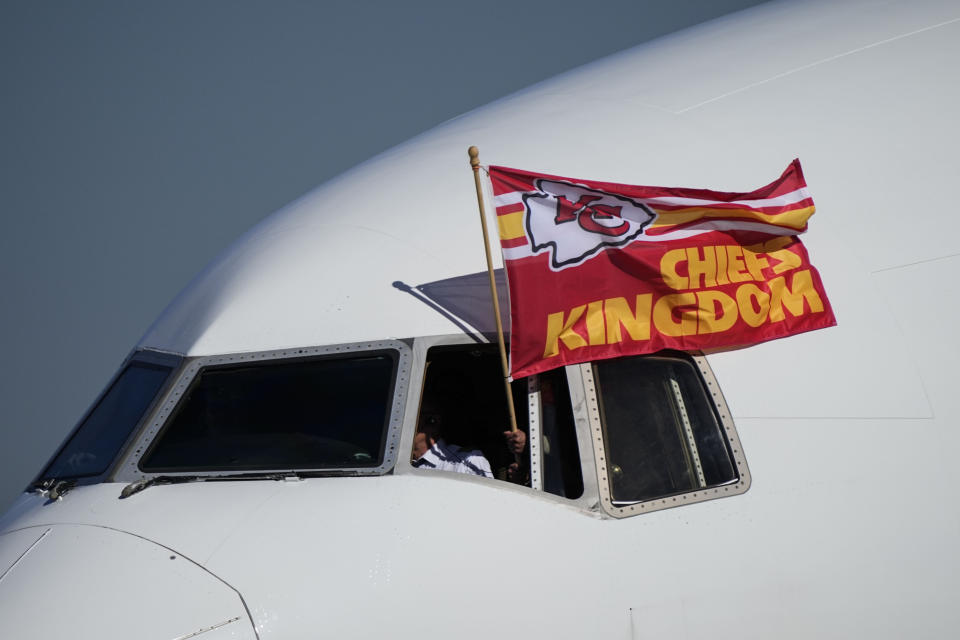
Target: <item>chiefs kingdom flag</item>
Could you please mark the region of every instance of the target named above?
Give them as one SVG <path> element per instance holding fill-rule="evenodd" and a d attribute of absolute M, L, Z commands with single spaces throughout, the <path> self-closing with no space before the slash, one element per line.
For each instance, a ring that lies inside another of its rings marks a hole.
<path fill-rule="evenodd" d="M 495 166 L 489 167 L 502 251 L 509 284 L 511 316 L 511 375 L 517 378 L 564 365 L 668 349 L 690 351 L 745 346 L 836 324 L 819 275 L 797 235 L 805 231 L 815 209 L 796 159 L 777 180 L 750 193 L 732 193 L 700 189 L 639 186 L 566 178 Z"/>

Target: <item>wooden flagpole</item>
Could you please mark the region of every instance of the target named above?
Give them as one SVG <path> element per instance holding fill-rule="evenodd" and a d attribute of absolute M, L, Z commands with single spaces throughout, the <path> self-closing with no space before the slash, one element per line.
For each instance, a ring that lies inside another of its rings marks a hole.
<path fill-rule="evenodd" d="M 475 145 L 468 148 L 471 166 L 473 170 L 482 229 L 493 307 L 504 381 L 510 422 L 510 428 L 512 432 L 517 432 L 517 423 L 512 391 L 509 378 L 509 368 L 506 350 L 492 260 L 479 170 L 480 166 L 478 149 Z"/>

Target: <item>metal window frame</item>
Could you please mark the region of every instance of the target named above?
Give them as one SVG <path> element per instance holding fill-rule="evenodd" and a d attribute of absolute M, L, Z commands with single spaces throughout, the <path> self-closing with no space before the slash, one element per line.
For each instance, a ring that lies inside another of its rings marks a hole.
<path fill-rule="evenodd" d="M 545 466 L 542 439 L 542 423 L 541 414 L 542 408 L 540 380 L 542 373 L 528 376 L 528 387 L 529 431 L 528 438 L 531 455 L 531 487 L 547 495 L 552 495 L 589 511 L 597 511 L 597 498 L 596 477 L 592 447 L 587 424 L 583 419 L 582 413 L 576 410 L 576 406 L 583 406 L 584 400 L 582 391 L 583 385 L 578 365 L 570 365 L 563 368 L 570 399 L 574 433 L 577 448 L 583 491 L 579 496 L 572 498 L 547 492 L 543 487 L 543 473 Z"/>
<path fill-rule="evenodd" d="M 206 471 L 146 472 L 139 468 L 140 461 L 156 437 L 160 436 L 164 428 L 198 375 L 208 367 L 236 364 L 273 363 L 349 355 L 377 351 L 392 351 L 396 353 L 396 371 L 393 379 L 388 422 L 381 464 L 375 467 L 297 468 L 297 471 L 317 474 L 369 476 L 386 474 L 395 466 L 411 370 L 411 348 L 404 342 L 390 339 L 334 345 L 303 347 L 255 352 L 225 354 L 188 358 L 161 400 L 155 407 L 115 472 L 114 480 L 118 482 L 132 482 L 158 476 L 215 476 L 241 472 Z M 278 473 L 289 472 L 290 468 L 265 468 L 254 470 L 245 470 L 241 473 Z"/>
<path fill-rule="evenodd" d="M 563 499 L 576 504 L 587 511 L 594 512 L 599 511 L 600 488 L 598 484 L 599 474 L 593 445 L 592 430 L 593 424 L 588 413 L 587 387 L 584 371 L 581 365 L 567 365 L 565 369 L 570 398 L 583 482 L 583 493 L 577 499 Z"/>
<path fill-rule="evenodd" d="M 537 491 L 543 491 L 542 470 L 543 466 L 541 440 L 541 405 L 539 375 L 535 374 L 527 377 L 527 399 L 528 421 L 527 443 L 530 459 L 530 474 L 531 488 Z"/>
<path fill-rule="evenodd" d="M 465 474 L 443 474 L 444 478 L 452 481 L 486 483 L 498 490 L 522 492 L 596 516 L 598 509 L 596 477 L 591 441 L 584 415 L 577 409 L 585 403 L 580 372 L 577 365 L 565 367 L 580 461 L 584 490 L 578 498 L 568 498 L 537 489 L 500 480 Z M 427 354 L 432 348 L 449 346 L 495 348 L 494 336 L 488 336 L 491 342 L 479 342 L 463 335 L 436 335 L 432 336 L 418 336 L 413 344 L 415 380 L 411 381 L 412 392 L 408 396 L 406 411 L 400 447 L 406 457 L 412 449 L 419 411 L 420 397 L 425 381 Z M 528 381 L 528 415 L 532 421 L 535 417 L 539 425 L 540 413 L 539 387 L 532 395 Z M 395 473 L 430 476 L 435 478 L 438 474 L 434 471 L 416 468 L 406 459 L 397 466 Z M 542 448 L 539 442 L 539 434 L 535 435 L 536 443 L 528 432 L 528 445 L 537 449 L 538 455 L 542 455 Z M 541 462 L 538 474 L 543 471 Z"/>
<path fill-rule="evenodd" d="M 701 354 L 687 354 L 701 375 L 703 386 L 710 400 L 734 461 L 738 477 L 736 481 L 618 506 L 613 501 L 608 480 L 606 453 L 593 368 L 592 363 L 578 365 L 582 375 L 584 398 L 586 403 L 601 509 L 605 514 L 615 518 L 624 518 L 651 512 L 745 493 L 751 485 L 751 476 L 735 426 L 718 383 L 706 358 Z M 660 357 L 683 358 L 679 356 L 666 354 Z"/>

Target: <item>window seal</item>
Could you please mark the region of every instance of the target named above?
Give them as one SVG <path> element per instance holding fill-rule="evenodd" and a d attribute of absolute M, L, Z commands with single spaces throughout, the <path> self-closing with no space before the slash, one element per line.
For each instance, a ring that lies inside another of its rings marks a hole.
<path fill-rule="evenodd" d="M 343 344 L 293 348 L 255 352 L 222 354 L 189 358 L 167 391 L 161 402 L 157 403 L 141 431 L 114 475 L 115 482 L 133 482 L 159 476 L 222 476 L 223 471 L 204 471 L 150 472 L 139 469 L 140 459 L 148 452 L 151 445 L 174 415 L 181 398 L 188 392 L 200 372 L 207 367 L 224 365 L 292 361 L 327 356 L 358 355 L 374 351 L 393 351 L 396 355 L 396 367 L 391 396 L 389 418 L 384 444 L 383 460 L 377 467 L 340 467 L 297 470 L 316 476 L 369 476 L 384 475 L 393 469 L 396 461 L 411 370 L 411 349 L 405 342 L 390 339 Z M 258 473 L 283 473 L 291 470 L 279 468 L 275 469 L 257 469 Z"/>
<path fill-rule="evenodd" d="M 619 506 L 613 501 L 607 476 L 606 454 L 593 366 L 589 362 L 577 366 L 581 369 L 597 475 L 597 486 L 600 496 L 600 506 L 604 513 L 615 518 L 624 518 L 651 512 L 745 493 L 751 485 L 751 476 L 735 426 L 717 381 L 705 357 L 701 354 L 686 354 L 700 373 L 704 386 L 728 444 L 739 478 L 732 482 L 643 501 L 633 502 Z"/>

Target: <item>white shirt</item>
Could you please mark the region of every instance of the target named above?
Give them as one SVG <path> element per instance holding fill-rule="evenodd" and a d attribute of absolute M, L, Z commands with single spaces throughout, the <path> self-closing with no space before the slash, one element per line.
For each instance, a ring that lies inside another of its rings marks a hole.
<path fill-rule="evenodd" d="M 490 464 L 479 450 L 466 451 L 455 445 L 447 444 L 443 437 L 435 442 L 420 458 L 413 463 L 415 467 L 451 471 L 493 478 Z"/>

